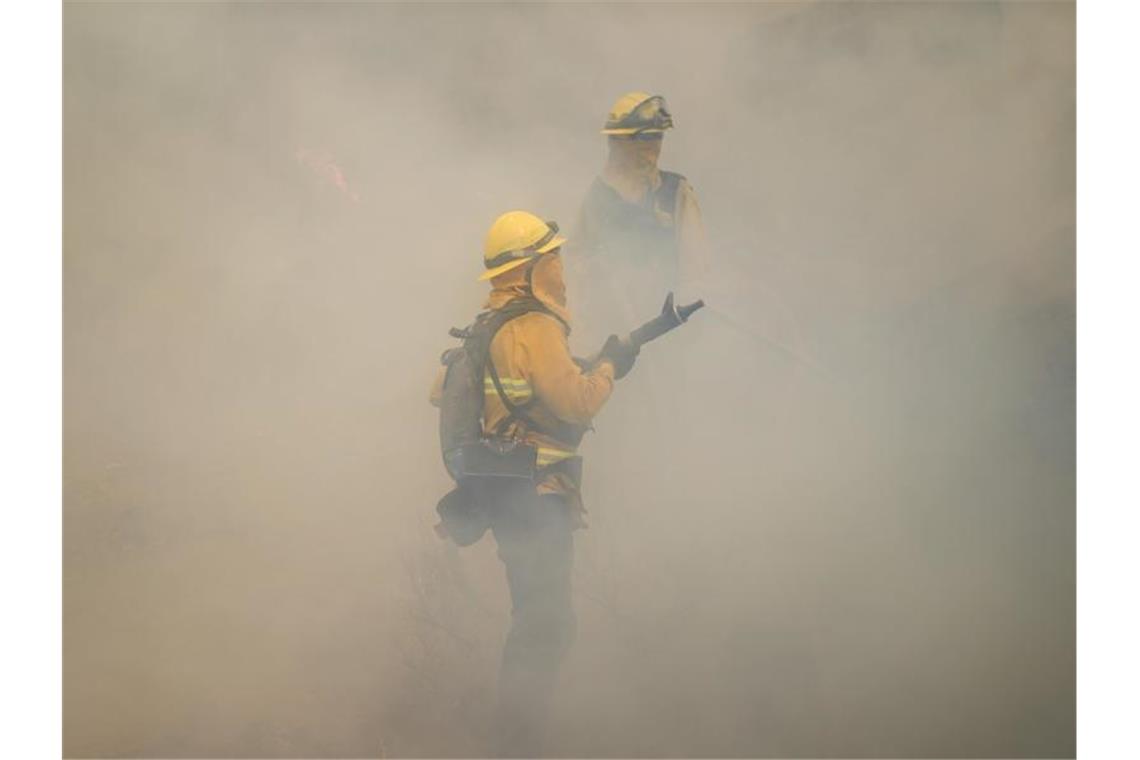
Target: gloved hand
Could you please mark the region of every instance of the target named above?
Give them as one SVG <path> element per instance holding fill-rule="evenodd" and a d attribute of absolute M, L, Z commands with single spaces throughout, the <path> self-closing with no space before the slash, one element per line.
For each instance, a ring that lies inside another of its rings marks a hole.
<path fill-rule="evenodd" d="M 599 361 L 608 359 L 613 363 L 615 379 L 623 379 L 632 368 L 636 358 L 639 353 L 640 347 L 632 344 L 616 335 L 611 334 L 607 339 L 599 354 Z"/>

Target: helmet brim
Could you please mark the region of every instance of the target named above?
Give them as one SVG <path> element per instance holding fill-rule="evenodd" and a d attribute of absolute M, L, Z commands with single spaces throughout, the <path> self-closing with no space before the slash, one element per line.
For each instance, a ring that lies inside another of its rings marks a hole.
<path fill-rule="evenodd" d="M 636 134 L 664 134 L 667 128 L 603 128 L 599 133 L 614 136 L 630 136 Z"/>
<path fill-rule="evenodd" d="M 535 251 L 535 256 L 511 260 L 497 267 L 487 270 L 478 277 L 476 281 L 485 281 L 523 265 L 533 260 L 536 256 L 551 252 L 561 247 L 568 240 L 564 237 L 556 236 L 540 248 Z"/>

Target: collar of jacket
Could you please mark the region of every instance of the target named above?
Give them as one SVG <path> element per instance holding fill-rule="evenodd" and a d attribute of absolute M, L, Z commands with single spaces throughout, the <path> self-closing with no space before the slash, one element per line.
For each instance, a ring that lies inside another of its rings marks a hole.
<path fill-rule="evenodd" d="M 535 260 L 534 265 L 523 266 L 507 272 L 491 280 L 492 289 L 483 307 L 490 309 L 499 309 L 515 298 L 532 296 L 558 317 L 568 327 L 571 321 L 571 316 L 566 304 L 564 283 L 562 277 L 561 260 L 555 257 L 546 258 L 541 256 Z"/>

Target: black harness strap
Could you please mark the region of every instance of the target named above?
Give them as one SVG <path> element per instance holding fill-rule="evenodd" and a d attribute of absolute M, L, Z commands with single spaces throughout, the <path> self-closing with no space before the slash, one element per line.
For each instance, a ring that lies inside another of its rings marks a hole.
<path fill-rule="evenodd" d="M 569 425 L 561 426 L 556 430 L 550 430 L 545 426 L 538 423 L 525 412 L 537 402 L 537 397 L 533 393 L 529 400 L 521 404 L 514 403 L 508 396 L 503 386 L 491 355 L 491 345 L 497 332 L 508 322 L 525 314 L 537 311 L 552 316 L 565 326 L 565 322 L 539 301 L 531 297 L 524 297 L 511 301 L 501 309 L 492 313 L 488 318 L 491 328 L 486 341 L 484 367 L 489 374 L 496 391 L 508 414 L 492 431 L 492 435 L 501 436 L 512 422 L 519 422 L 533 430 L 553 435 L 560 440 L 573 437 L 574 427 Z M 528 270 L 528 283 L 530 274 Z"/>
<path fill-rule="evenodd" d="M 503 386 L 491 355 L 491 345 L 499 330 L 509 321 L 535 311 L 553 314 L 535 298 L 525 297 L 512 300 L 502 308 L 492 313 L 487 318 L 490 327 L 484 348 L 482 369 L 488 370 L 496 391 L 508 414 L 496 427 L 492 434 L 501 435 L 512 421 L 517 421 L 537 427 L 533 420 L 525 414 L 525 410 L 534 404 L 537 399 L 533 396 L 523 404 L 516 404 L 509 399 Z"/>
<path fill-rule="evenodd" d="M 535 422 L 524 412 L 536 401 L 533 395 L 528 401 L 521 405 L 516 405 L 508 398 L 492 361 L 488 360 L 488 370 L 497 393 L 501 401 L 507 410 L 508 414 L 492 431 L 493 435 L 502 435 L 511 422 L 516 421 L 538 427 Z"/>
<path fill-rule="evenodd" d="M 655 195 L 656 206 L 671 217 L 675 216 L 677 196 L 681 181 L 685 179 L 683 175 L 673 172 L 661 170 L 660 173 L 662 182 Z"/>

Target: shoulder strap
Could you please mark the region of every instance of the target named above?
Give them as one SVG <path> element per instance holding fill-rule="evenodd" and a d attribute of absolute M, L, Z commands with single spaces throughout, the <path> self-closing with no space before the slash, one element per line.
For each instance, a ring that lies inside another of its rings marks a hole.
<path fill-rule="evenodd" d="M 548 435 L 565 442 L 574 441 L 576 446 L 586 429 L 557 419 L 554 426 L 539 424 L 525 412 L 538 401 L 537 395 L 532 394 L 531 398 L 523 404 L 516 404 L 508 398 L 490 354 L 490 341 L 488 347 L 486 368 L 490 375 L 496 391 L 508 414 L 496 427 L 492 434 L 497 435 L 503 434 L 512 421 L 522 422 L 529 429 Z M 540 311 L 553 317 L 563 324 L 566 323 L 555 314 L 544 307 L 536 300 L 537 308 L 529 308 L 503 320 L 502 325 L 517 316 L 534 311 Z"/>
<path fill-rule="evenodd" d="M 672 217 L 676 211 L 677 194 L 681 183 L 686 178 L 678 173 L 662 170 L 660 173 L 662 182 L 657 191 L 658 207 L 665 211 Z"/>
<path fill-rule="evenodd" d="M 524 422 L 534 426 L 534 422 L 525 412 L 537 399 L 533 394 L 529 400 L 521 405 L 513 403 L 506 394 L 497 371 L 494 366 L 494 362 L 488 356 L 487 368 L 497 393 L 508 413 L 507 417 L 500 421 L 493 433 L 497 435 L 502 433 L 512 421 Z"/>
<path fill-rule="evenodd" d="M 495 434 L 501 434 L 512 421 L 524 422 L 532 426 L 537 425 L 525 414 L 525 410 L 535 403 L 537 399 L 532 395 L 531 399 L 523 404 L 516 404 L 509 399 L 502 384 L 491 354 L 491 344 L 496 334 L 507 322 L 531 312 L 538 311 L 554 315 L 536 299 L 526 297 L 513 300 L 500 309 L 494 311 L 486 316 L 486 334 L 482 360 L 478 362 L 480 382 L 484 368 L 489 373 L 496 391 L 509 415 L 496 426 Z"/>
<path fill-rule="evenodd" d="M 484 372 L 489 373 L 497 394 L 508 413 L 491 434 L 500 436 L 512 421 L 523 422 L 529 429 L 553 435 L 560 440 L 578 440 L 584 430 L 564 422 L 552 431 L 532 419 L 525 411 L 537 402 L 537 396 L 532 395 L 531 399 L 522 404 L 516 404 L 508 398 L 491 355 L 491 344 L 498 331 L 508 322 L 531 312 L 540 312 L 555 318 L 569 330 L 564 320 L 533 297 L 515 298 L 499 309 L 480 314 L 472 326 L 463 331 L 465 348 L 473 360 L 477 388 L 482 386 Z"/>

